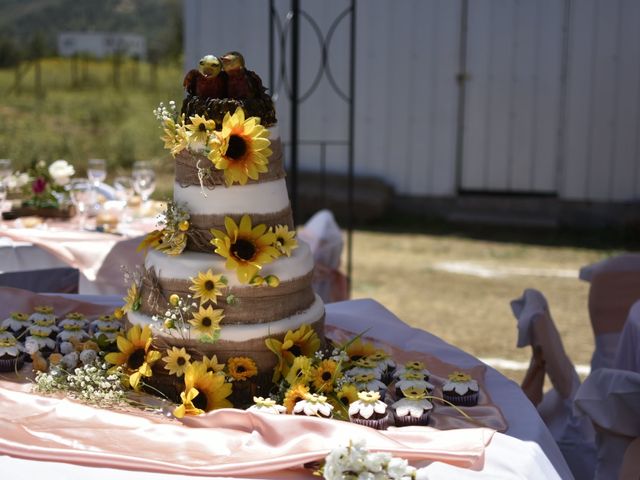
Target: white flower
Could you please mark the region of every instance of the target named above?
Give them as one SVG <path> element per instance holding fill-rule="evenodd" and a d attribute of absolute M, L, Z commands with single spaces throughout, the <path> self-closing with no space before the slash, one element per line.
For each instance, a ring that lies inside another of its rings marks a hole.
<path fill-rule="evenodd" d="M 53 180 L 56 184 L 62 186 L 66 185 L 70 181 L 70 177 L 75 174 L 75 170 L 73 166 L 69 164 L 66 160 L 56 160 L 50 165 L 48 169 L 49 173 Z"/>
<path fill-rule="evenodd" d="M 255 404 L 247 409 L 249 411 L 254 411 L 264 413 L 276 414 L 285 413 L 287 409 L 283 406 L 278 404 L 270 398 L 257 397 L 253 397 Z"/>
<path fill-rule="evenodd" d="M 415 418 L 418 418 L 422 416 L 425 410 L 428 411 L 433 409 L 433 406 L 429 400 L 417 398 L 416 399 L 404 398 L 399 400 L 392 405 L 396 410 L 396 414 L 400 417 L 404 417 L 408 414 Z"/>
<path fill-rule="evenodd" d="M 6 187 L 10 190 L 14 190 L 19 189 L 26 185 L 30 179 L 28 173 L 16 172 L 8 176 L 5 180 Z"/>
<path fill-rule="evenodd" d="M 383 415 L 387 412 L 387 406 L 384 402 L 380 401 L 380 393 L 372 391 L 368 391 L 366 392 L 358 392 L 358 400 L 350 404 L 348 412 L 350 416 L 360 414 L 363 418 L 368 419 L 375 413 Z"/>
<path fill-rule="evenodd" d="M 327 402 L 327 398 L 325 396 L 316 394 L 306 394 L 303 400 L 297 402 L 294 407 L 293 412 L 295 414 L 303 413 L 308 416 L 319 416 L 330 417 L 332 414 L 333 406 Z"/>

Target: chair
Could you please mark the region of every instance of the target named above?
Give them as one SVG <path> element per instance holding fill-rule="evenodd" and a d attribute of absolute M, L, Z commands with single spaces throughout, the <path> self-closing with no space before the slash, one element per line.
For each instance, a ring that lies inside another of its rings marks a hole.
<path fill-rule="evenodd" d="M 542 293 L 534 289 L 526 289 L 521 297 L 511 302 L 511 309 L 517 320 L 518 334 L 517 347 L 522 348 L 528 345 L 532 346 L 532 356 L 529 367 L 522 384 L 523 391 L 536 407 L 540 415 L 552 434 L 576 478 L 590 478 L 595 467 L 595 454 L 594 431 L 589 421 L 585 418 L 573 414 L 573 399 L 580 385 L 580 380 L 573 364 L 565 352 L 560 335 L 552 319 L 546 298 Z M 543 394 L 545 374 L 549 376 L 553 389 Z"/>
<path fill-rule="evenodd" d="M 37 293 L 78 293 L 79 285 L 79 273 L 78 269 L 67 267 L 62 267 L 58 268 L 54 268 L 0 273 L 0 286 L 17 288 L 31 291 Z"/>
<path fill-rule="evenodd" d="M 580 387 L 575 398 L 575 408 L 577 413 L 586 416 L 592 421 L 596 431 L 597 459 L 594 480 L 623 479 L 640 479 L 640 373 L 614 369 L 602 368 L 591 373 Z"/>
<path fill-rule="evenodd" d="M 322 298 L 325 303 L 340 301 L 348 299 L 347 277 L 339 270 L 344 242 L 341 231 L 331 211 L 324 209 L 314 214 L 299 232 L 299 237 L 309 245 L 313 254 L 315 266 L 314 271 L 313 286 L 316 293 Z"/>
<path fill-rule="evenodd" d="M 629 311 L 625 325 L 620 337 L 618 347 L 614 361 L 614 369 L 633 371 L 640 374 L 640 299 L 634 303 Z"/>
<path fill-rule="evenodd" d="M 621 332 L 624 326 L 630 307 L 635 301 L 640 299 L 640 255 L 634 254 L 626 254 L 607 259 L 597 263 L 581 268 L 580 278 L 591 283 L 588 302 L 589 314 L 594 335 L 595 347 L 591 362 L 591 371 L 600 368 L 611 368 L 617 351 Z"/>

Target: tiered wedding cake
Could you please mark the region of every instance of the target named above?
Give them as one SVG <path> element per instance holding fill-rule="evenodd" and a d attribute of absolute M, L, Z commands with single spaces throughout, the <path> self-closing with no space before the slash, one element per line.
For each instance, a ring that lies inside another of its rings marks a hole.
<path fill-rule="evenodd" d="M 172 103 L 168 108 L 161 106 L 155 113 L 163 123 L 165 145 L 176 156 L 174 201 L 168 205 L 163 228 L 151 233 L 143 243 L 148 250 L 143 271 L 138 283 L 130 292 L 127 308 L 129 322 L 135 325 L 151 325 L 157 348 L 184 347 L 192 361 L 215 356 L 221 364 L 233 357 L 251 359 L 258 371 L 241 385 L 248 402 L 254 394 L 266 395 L 274 367 L 280 359 L 264 345 L 267 338 L 283 338 L 288 331 L 307 325 L 323 339 L 324 304 L 311 287 L 313 257 L 308 245 L 296 239 L 283 166 L 283 150 L 278 132 L 273 104 L 257 76 L 245 68 L 241 54 L 233 52 L 220 58 L 205 56 L 200 63 L 200 69 L 189 72 L 185 80 L 186 97 L 179 115 Z M 162 377 L 162 367 L 159 361 L 152 377 Z M 166 385 L 162 388 L 172 396 L 183 388 L 178 385 L 173 393 Z"/>

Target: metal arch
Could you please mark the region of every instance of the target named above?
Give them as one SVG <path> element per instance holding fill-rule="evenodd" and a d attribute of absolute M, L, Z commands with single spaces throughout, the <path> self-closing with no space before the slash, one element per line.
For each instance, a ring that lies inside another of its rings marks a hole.
<path fill-rule="evenodd" d="M 324 65 L 328 80 L 334 90 L 345 102 L 349 103 L 353 100 L 349 96 L 342 91 L 335 80 L 331 70 L 330 64 L 326 58 L 324 60 Z M 352 7 L 348 7 L 336 18 L 330 27 L 326 39 L 326 50 L 328 50 L 330 46 L 333 35 L 341 21 L 349 14 L 354 14 Z"/>

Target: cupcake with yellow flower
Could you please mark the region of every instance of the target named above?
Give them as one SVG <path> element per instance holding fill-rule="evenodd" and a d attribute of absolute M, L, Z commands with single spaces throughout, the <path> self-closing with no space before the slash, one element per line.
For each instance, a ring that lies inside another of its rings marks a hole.
<path fill-rule="evenodd" d="M 15 371 L 21 368 L 24 362 L 24 348 L 16 339 L 13 335 L 9 334 L 10 335 L 4 335 L 0 340 L 0 371 L 3 372 Z"/>
<path fill-rule="evenodd" d="M 300 415 L 324 418 L 331 418 L 332 414 L 333 406 L 327 401 L 327 397 L 323 395 L 307 393 L 302 400 L 296 402 L 292 412 L 295 415 Z"/>
<path fill-rule="evenodd" d="M 268 397 L 267 398 L 259 397 L 253 397 L 254 404 L 249 407 L 247 411 L 262 413 L 273 414 L 279 414 L 286 413 L 286 407 L 280 405 L 274 400 Z"/>
<path fill-rule="evenodd" d="M 55 323 L 56 318 L 53 307 L 49 306 L 34 306 L 34 311 L 29 318 L 32 323 L 38 323 L 38 325 L 45 326 L 44 324 L 50 325 Z"/>
<path fill-rule="evenodd" d="M 443 394 L 443 399 L 455 405 L 462 406 L 474 406 L 478 404 L 479 389 L 478 382 L 466 373 L 455 371 L 448 375 L 448 379 L 444 384 L 442 388 Z"/>
<path fill-rule="evenodd" d="M 433 404 L 427 399 L 428 393 L 426 390 L 415 387 L 410 387 L 402 392 L 404 397 L 391 405 L 391 409 L 393 413 L 395 421 L 395 425 L 399 427 L 417 425 L 427 425 L 431 411 L 433 410 Z"/>
<path fill-rule="evenodd" d="M 13 334 L 14 336 L 19 338 L 25 334 L 31 325 L 31 322 L 28 314 L 21 312 L 11 312 L 9 316 L 0 324 L 0 328 L 5 329 Z"/>
<path fill-rule="evenodd" d="M 380 393 L 376 391 L 363 391 L 358 393 L 358 400 L 350 404 L 349 409 L 349 417 L 351 422 L 379 430 L 385 430 L 388 428 L 389 418 L 388 408 L 387 404 L 381 401 Z"/>

